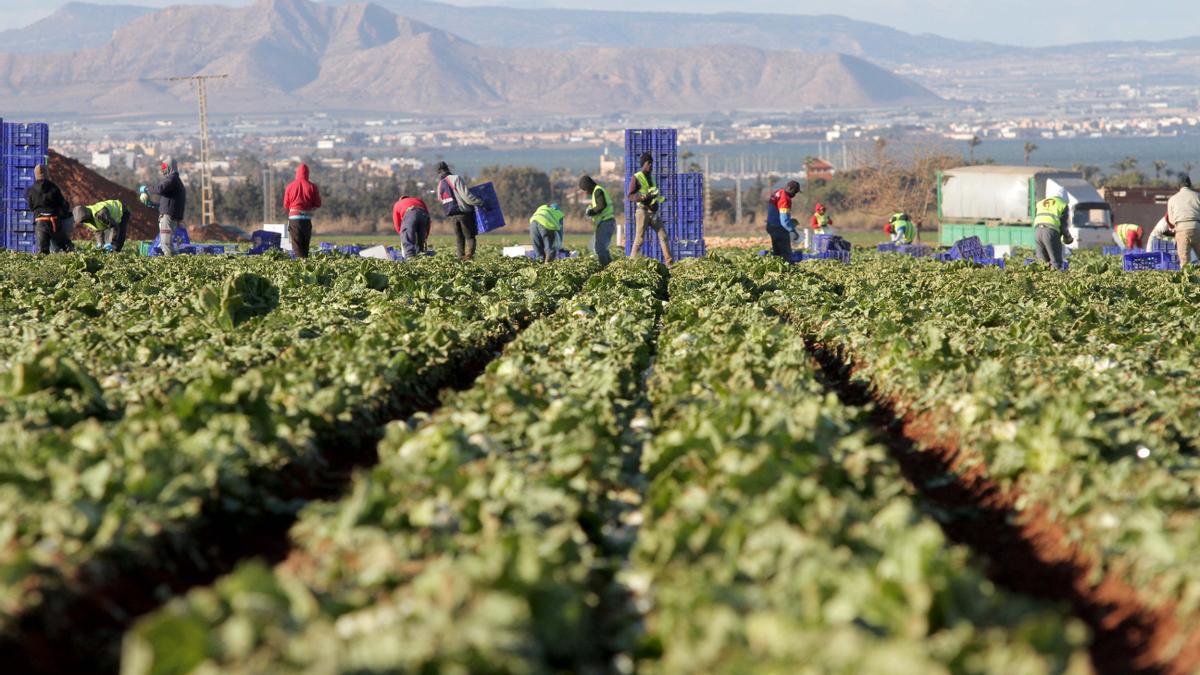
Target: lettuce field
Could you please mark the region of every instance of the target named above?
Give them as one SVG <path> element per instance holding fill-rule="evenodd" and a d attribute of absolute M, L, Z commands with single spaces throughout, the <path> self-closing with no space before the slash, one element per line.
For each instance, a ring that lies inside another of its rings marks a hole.
<path fill-rule="evenodd" d="M 486 253 L 473 263 L 434 257 L 405 263 L 327 256 L 297 262 L 280 257 L 0 256 L 0 659 L 9 673 L 99 672 L 132 675 L 299 673 L 1192 673 L 1200 671 L 1200 277 L 1193 272 L 1122 272 L 1119 259 L 1081 253 L 1065 274 L 1034 266 L 1003 269 L 860 252 L 854 260 L 795 263 L 728 250 L 667 268 L 648 260 L 573 258 L 546 265 Z"/>

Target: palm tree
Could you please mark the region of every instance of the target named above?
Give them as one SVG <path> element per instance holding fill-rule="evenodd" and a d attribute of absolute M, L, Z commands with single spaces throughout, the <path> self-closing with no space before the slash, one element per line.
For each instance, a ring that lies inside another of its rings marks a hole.
<path fill-rule="evenodd" d="M 1127 157 L 1113 165 L 1120 173 L 1127 173 L 1132 171 L 1136 168 L 1138 161 L 1135 157 L 1127 156 Z"/>
<path fill-rule="evenodd" d="M 1031 156 L 1035 151 L 1039 149 L 1039 146 L 1031 142 L 1026 142 L 1024 145 L 1024 157 L 1025 165 L 1029 165 Z"/>
<path fill-rule="evenodd" d="M 969 160 L 971 164 L 975 164 L 975 148 L 982 144 L 982 139 L 977 135 L 973 135 L 972 138 L 967 141 L 969 148 Z"/>
<path fill-rule="evenodd" d="M 1155 172 L 1155 181 L 1159 180 L 1163 171 L 1167 166 L 1167 162 L 1160 160 L 1154 160 L 1153 165 Z"/>

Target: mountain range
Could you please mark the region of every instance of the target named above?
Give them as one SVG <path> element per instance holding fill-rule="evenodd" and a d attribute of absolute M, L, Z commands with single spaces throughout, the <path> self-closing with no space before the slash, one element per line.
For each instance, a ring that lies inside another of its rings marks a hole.
<path fill-rule="evenodd" d="M 529 40 L 533 30 L 520 42 L 517 22 L 507 27 L 509 46 L 481 44 L 373 3 L 330 4 L 301 0 L 261 0 L 245 8 L 185 5 L 144 13 L 116 26 L 108 43 L 68 53 L 0 54 L 0 108 L 6 111 L 108 113 L 191 111 L 195 105 L 185 83 L 162 81 L 171 76 L 224 73 L 230 78 L 211 84 L 210 99 L 226 112 L 261 112 L 282 110 L 380 110 L 415 114 L 685 112 L 748 110 L 794 111 L 816 106 L 847 107 L 937 103 L 939 99 L 928 90 L 862 58 L 844 53 L 787 51 L 726 43 L 700 46 L 584 46 L 567 49 L 568 36 L 556 45 Z M 73 4 L 66 8 L 74 16 L 88 15 L 88 5 Z M 417 11 L 402 0 L 384 0 L 403 12 Z"/>

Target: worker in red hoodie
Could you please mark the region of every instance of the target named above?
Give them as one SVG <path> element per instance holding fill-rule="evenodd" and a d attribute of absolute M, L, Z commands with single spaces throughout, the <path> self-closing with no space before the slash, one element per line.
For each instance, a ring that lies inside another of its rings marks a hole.
<path fill-rule="evenodd" d="M 309 167 L 303 163 L 297 168 L 296 179 L 286 187 L 283 206 L 288 212 L 288 232 L 293 251 L 297 257 L 308 258 L 312 232 L 312 212 L 322 204 L 318 186 L 309 181 Z"/>
<path fill-rule="evenodd" d="M 427 206 L 421 198 L 402 195 L 393 208 L 393 223 L 397 234 L 401 237 L 403 255 L 405 259 L 411 258 L 425 252 L 427 240 L 430 230 L 430 218 Z"/>

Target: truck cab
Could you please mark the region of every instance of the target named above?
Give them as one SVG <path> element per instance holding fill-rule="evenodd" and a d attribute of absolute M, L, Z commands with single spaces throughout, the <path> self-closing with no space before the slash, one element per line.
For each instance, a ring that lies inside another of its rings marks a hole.
<path fill-rule="evenodd" d="M 1074 240 L 1070 247 L 1076 249 L 1088 249 L 1099 248 L 1113 244 L 1112 230 L 1113 226 L 1112 209 L 1102 198 L 1096 188 L 1081 178 L 1049 178 L 1046 182 L 1046 194 L 1061 192 L 1066 194 L 1069 208 L 1069 230 Z"/>

